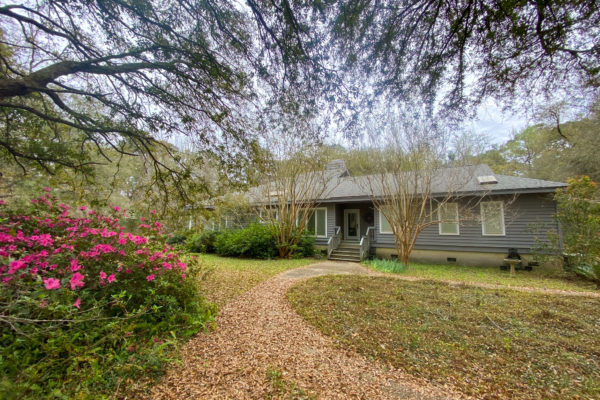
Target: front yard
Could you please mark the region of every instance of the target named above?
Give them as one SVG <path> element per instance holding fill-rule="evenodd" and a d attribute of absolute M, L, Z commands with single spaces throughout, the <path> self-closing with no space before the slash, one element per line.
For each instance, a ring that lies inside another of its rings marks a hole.
<path fill-rule="evenodd" d="M 373 269 L 383 272 L 392 272 L 401 276 L 447 281 L 452 281 L 468 283 L 495 284 L 526 287 L 576 291 L 597 291 L 594 283 L 582 279 L 566 272 L 559 266 L 553 266 L 533 267 L 533 271 L 525 271 L 519 270 L 513 278 L 507 270 L 502 270 L 498 267 L 467 266 L 444 264 L 427 264 L 411 263 L 407 268 L 403 268 L 400 263 L 390 260 L 369 260 L 364 263 Z M 395 267 L 395 271 L 391 271 Z"/>
<path fill-rule="evenodd" d="M 287 296 L 293 306 L 307 321 L 338 341 L 341 347 L 350 347 L 367 356 L 403 369 L 416 377 L 443 385 L 449 383 L 465 394 L 487 399 L 517 398 L 522 399 L 578 399 L 599 398 L 600 391 L 600 299 L 594 298 L 525 293 L 514 291 L 476 288 L 430 281 L 408 282 L 385 277 L 325 276 L 303 282 L 291 289 Z"/>
<path fill-rule="evenodd" d="M 284 260 L 279 259 L 267 260 L 245 259 L 222 257 L 209 254 L 195 254 L 204 271 L 200 284 L 206 298 L 221 308 L 231 300 L 264 281 L 284 271 L 318 262 L 318 260 L 311 258 Z"/>

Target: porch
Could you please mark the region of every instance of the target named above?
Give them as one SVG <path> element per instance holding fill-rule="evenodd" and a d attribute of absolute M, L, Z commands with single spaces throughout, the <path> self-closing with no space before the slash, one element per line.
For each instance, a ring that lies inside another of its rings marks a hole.
<path fill-rule="evenodd" d="M 369 202 L 357 202 L 355 203 L 348 202 L 331 204 L 327 206 L 328 212 L 333 213 L 332 218 L 328 218 L 328 225 L 331 224 L 331 229 L 327 236 L 327 251 L 328 259 L 333 260 L 359 262 L 369 256 L 374 238 L 374 224 L 375 212 L 373 204 Z"/>

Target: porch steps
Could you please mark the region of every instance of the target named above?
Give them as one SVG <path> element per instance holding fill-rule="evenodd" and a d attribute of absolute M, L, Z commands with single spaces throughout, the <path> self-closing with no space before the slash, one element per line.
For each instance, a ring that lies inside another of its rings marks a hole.
<path fill-rule="evenodd" d="M 342 241 L 337 249 L 333 250 L 331 254 L 328 259 L 336 261 L 360 262 L 360 245 L 358 242 Z"/>

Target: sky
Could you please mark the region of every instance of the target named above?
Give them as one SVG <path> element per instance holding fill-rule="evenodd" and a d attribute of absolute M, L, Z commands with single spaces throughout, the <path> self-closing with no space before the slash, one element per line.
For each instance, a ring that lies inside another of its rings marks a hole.
<path fill-rule="evenodd" d="M 501 107 L 496 104 L 492 101 L 486 101 L 479 106 L 476 118 L 472 121 L 465 123 L 466 128 L 476 133 L 485 134 L 490 140 L 490 144 L 502 144 L 511 138 L 513 132 L 518 132 L 525 128 L 528 124 L 527 118 L 522 115 L 512 113 L 509 111 L 504 112 Z"/>

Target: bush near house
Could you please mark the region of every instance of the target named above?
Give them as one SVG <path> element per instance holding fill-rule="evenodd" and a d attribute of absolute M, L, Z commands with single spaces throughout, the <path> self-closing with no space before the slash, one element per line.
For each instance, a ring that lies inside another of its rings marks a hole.
<path fill-rule="evenodd" d="M 586 176 L 581 177 L 569 179 L 567 188 L 556 193 L 555 197 L 558 209 L 557 218 L 560 222 L 564 240 L 564 252 L 567 262 L 566 267 L 581 276 L 595 283 L 600 290 L 600 193 L 596 183 Z"/>
<path fill-rule="evenodd" d="M 223 231 L 207 231 L 193 236 L 188 239 L 188 248 L 191 252 L 208 253 L 215 253 L 221 256 L 232 257 L 239 257 L 261 259 L 266 259 L 277 258 L 278 254 L 277 243 L 274 236 L 272 228 L 267 225 L 258 223 L 254 223 L 242 229 Z M 294 250 L 293 255 L 294 258 L 310 257 L 315 254 L 314 245 L 315 240 L 313 236 L 305 233 L 298 244 L 293 245 Z"/>
<path fill-rule="evenodd" d="M 4 202 L 0 204 L 0 398 L 71 398 L 76 394 L 82 397 L 96 398 L 130 386 L 122 382 L 140 377 L 148 378 L 161 373 L 171 356 L 178 338 L 189 336 L 201 330 L 214 315 L 214 308 L 203 300 L 195 280 L 196 269 L 188 266 L 170 246 L 164 244 L 160 221 L 139 223 L 140 236 L 126 233 L 118 221 L 125 213 L 115 206 L 109 216 L 83 207 L 73 213 L 67 205 L 58 203 L 47 188 L 47 193 L 33 200 L 29 209 L 11 210 Z"/>

